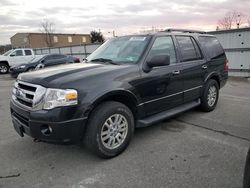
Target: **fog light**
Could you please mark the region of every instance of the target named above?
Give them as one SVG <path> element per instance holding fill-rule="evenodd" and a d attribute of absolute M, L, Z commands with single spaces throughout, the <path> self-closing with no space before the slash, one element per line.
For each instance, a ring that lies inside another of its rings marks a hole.
<path fill-rule="evenodd" d="M 42 125 L 41 127 L 41 131 L 43 135 L 48 136 L 52 133 L 52 128 L 48 125 Z"/>

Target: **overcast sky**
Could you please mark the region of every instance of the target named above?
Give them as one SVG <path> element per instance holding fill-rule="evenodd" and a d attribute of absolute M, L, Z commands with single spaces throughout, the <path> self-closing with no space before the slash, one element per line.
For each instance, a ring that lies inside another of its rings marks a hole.
<path fill-rule="evenodd" d="M 128 33 L 134 33 L 153 27 L 162 28 L 166 27 L 185 28 L 208 30 L 214 30 L 219 19 L 223 17 L 226 12 L 234 10 L 241 12 L 246 15 L 249 14 L 250 6 L 250 0 L 87 0 L 43 0 L 39 1 L 35 0 L 0 0 L 0 45 L 10 43 L 9 38 L 17 32 L 39 32 L 40 24 L 43 19 L 47 19 L 55 23 L 56 32 L 63 33 L 88 33 L 92 30 L 96 30 L 100 29 L 105 35 L 109 32 L 116 31 L 116 34 L 121 35 Z"/>

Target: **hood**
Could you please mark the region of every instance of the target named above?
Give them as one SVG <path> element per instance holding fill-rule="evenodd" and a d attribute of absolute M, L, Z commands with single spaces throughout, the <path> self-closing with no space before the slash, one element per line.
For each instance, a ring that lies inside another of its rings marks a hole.
<path fill-rule="evenodd" d="M 8 57 L 6 56 L 0 55 L 0 61 L 3 60 L 7 60 Z"/>
<path fill-rule="evenodd" d="M 24 65 L 25 66 L 27 66 L 27 64 L 20 64 L 16 65 L 10 67 L 14 69 Z"/>
<path fill-rule="evenodd" d="M 79 80 L 83 80 L 87 78 L 94 77 L 97 75 L 104 74 L 108 72 L 113 72 L 108 75 L 116 75 L 112 73 L 116 73 L 118 69 L 122 69 L 126 67 L 125 65 L 113 65 L 85 63 L 78 63 L 74 64 L 54 66 L 50 68 L 47 68 L 36 71 L 24 73 L 20 74 L 17 79 L 27 82 L 44 86 L 45 87 L 61 88 L 73 86 L 75 82 L 79 82 Z"/>

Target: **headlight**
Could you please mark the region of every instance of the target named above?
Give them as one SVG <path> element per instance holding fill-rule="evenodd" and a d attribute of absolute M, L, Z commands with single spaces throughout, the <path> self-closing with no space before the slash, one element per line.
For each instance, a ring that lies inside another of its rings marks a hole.
<path fill-rule="evenodd" d="M 21 65 L 21 66 L 14 68 L 17 69 L 23 69 L 27 66 L 24 65 Z"/>
<path fill-rule="evenodd" d="M 67 106 L 74 105 L 78 104 L 78 95 L 76 90 L 70 89 L 63 90 L 61 89 L 54 89 L 48 88 L 45 95 L 43 109 L 50 109 L 61 106 Z"/>

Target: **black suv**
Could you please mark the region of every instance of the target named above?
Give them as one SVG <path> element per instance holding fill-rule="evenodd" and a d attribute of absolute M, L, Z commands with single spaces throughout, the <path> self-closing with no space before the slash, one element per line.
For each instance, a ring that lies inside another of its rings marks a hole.
<path fill-rule="evenodd" d="M 172 116 L 198 106 L 205 111 L 212 111 L 216 106 L 219 95 L 219 89 L 225 85 L 228 77 L 228 62 L 223 49 L 218 40 L 213 36 L 198 31 L 176 30 L 168 30 L 158 33 L 143 35 L 134 35 L 118 37 L 107 41 L 86 59 L 85 63 L 68 65 L 60 67 L 46 69 L 19 75 L 12 92 L 11 109 L 12 121 L 17 132 L 22 136 L 26 134 L 38 140 L 50 142 L 71 142 L 84 141 L 87 147 L 102 157 L 113 157 L 125 150 L 131 140 L 135 127 L 145 127 L 161 121 Z"/>

